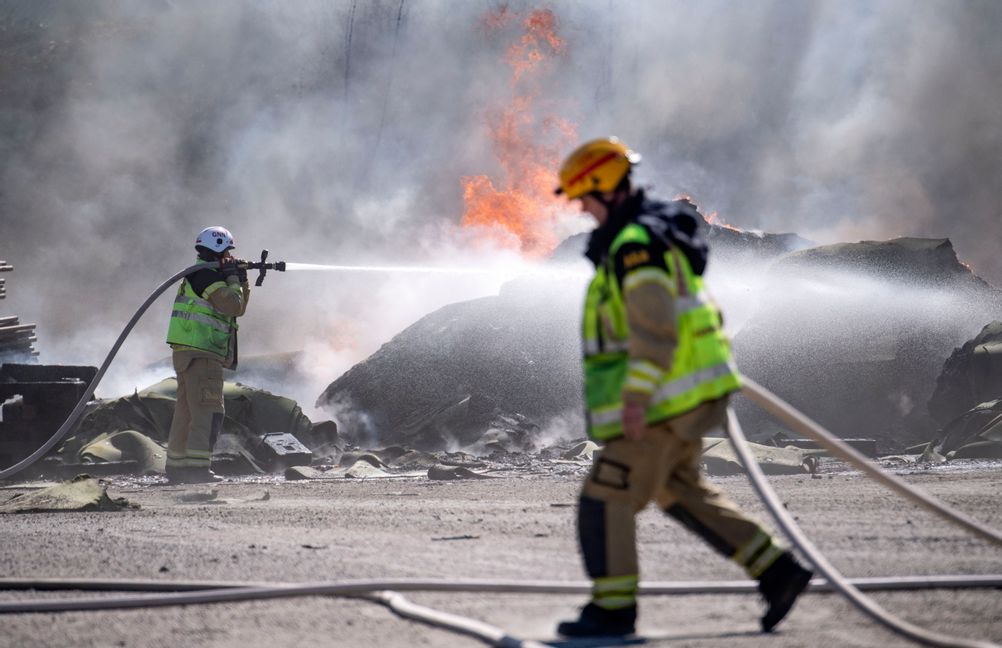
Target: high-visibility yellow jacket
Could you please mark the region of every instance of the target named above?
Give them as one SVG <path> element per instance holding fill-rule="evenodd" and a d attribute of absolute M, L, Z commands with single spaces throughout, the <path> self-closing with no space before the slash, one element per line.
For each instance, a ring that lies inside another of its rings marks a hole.
<path fill-rule="evenodd" d="M 705 402 L 715 400 L 740 388 L 740 382 L 727 339 L 722 330 L 720 313 L 705 293 L 701 273 L 705 257 L 698 262 L 700 274 L 695 271 L 690 257 L 671 241 L 670 227 L 664 227 L 679 209 L 695 209 L 687 203 L 655 203 L 644 199 L 635 202 L 638 213 L 630 214 L 604 253 L 590 250 L 588 255 L 597 262 L 596 273 L 587 290 L 582 325 L 586 403 L 590 437 L 604 441 L 623 434 L 622 417 L 624 396 L 636 396 L 646 404 L 646 422 L 652 424 L 680 415 Z M 633 292 L 649 291 L 653 288 L 668 294 L 672 307 L 675 343 L 666 367 L 645 358 L 631 357 L 631 332 L 627 315 L 627 302 Z"/>
<path fill-rule="evenodd" d="M 217 270 L 205 269 L 185 278 L 179 287 L 174 303 L 168 328 L 167 341 L 176 351 L 196 350 L 217 356 L 226 365 L 236 365 L 236 338 L 238 327 L 236 317 L 245 311 L 249 289 L 233 280 L 227 280 Z"/>

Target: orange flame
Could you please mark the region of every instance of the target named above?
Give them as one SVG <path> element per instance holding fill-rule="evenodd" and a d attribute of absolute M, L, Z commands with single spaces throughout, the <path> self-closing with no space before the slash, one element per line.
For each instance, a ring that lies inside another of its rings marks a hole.
<path fill-rule="evenodd" d="M 547 60 L 543 51 L 547 47 L 554 54 L 561 54 L 564 49 L 564 42 L 555 33 L 555 18 L 551 10 L 539 10 L 531 13 L 523 22 L 526 32 L 517 42 L 512 44 L 507 51 L 506 60 L 513 69 L 512 85 L 519 82 L 523 75 L 532 71 Z"/>
<path fill-rule="evenodd" d="M 719 216 L 718 211 L 713 211 L 708 214 L 703 216 L 705 222 L 712 226 L 720 227 L 739 232 L 745 231 L 724 221 Z M 695 201 L 691 195 L 687 193 L 682 192 L 674 195 L 673 200 L 680 200 L 685 201 L 691 204 L 695 207 L 696 205 Z"/>
<path fill-rule="evenodd" d="M 480 227 L 490 237 L 503 244 L 510 243 L 511 235 L 517 237 L 521 251 L 533 256 L 547 254 L 559 242 L 552 226 L 569 211 L 566 201 L 553 195 L 561 152 L 577 140 L 576 126 L 557 116 L 537 116 L 535 100 L 539 93 L 540 77 L 547 71 L 549 62 L 564 51 L 565 43 L 556 35 L 556 18 L 550 10 L 536 10 L 518 21 L 523 33 L 507 49 L 504 59 L 512 70 L 511 83 L 513 97 L 503 109 L 487 112 L 487 123 L 494 153 L 503 173 L 499 180 L 483 175 L 462 177 L 465 208 L 462 223 L 464 227 Z M 489 30 L 502 30 L 519 17 L 505 7 L 486 16 L 484 23 Z"/>
<path fill-rule="evenodd" d="M 714 211 L 703 217 L 704 219 L 709 225 L 725 228 L 737 232 L 742 232 L 743 230 L 726 222 L 720 218 L 717 211 Z"/>

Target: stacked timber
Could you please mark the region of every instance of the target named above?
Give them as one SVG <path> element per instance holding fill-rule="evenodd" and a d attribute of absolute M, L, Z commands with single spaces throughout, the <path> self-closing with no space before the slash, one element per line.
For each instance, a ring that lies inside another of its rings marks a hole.
<path fill-rule="evenodd" d="M 13 270 L 13 266 L 7 263 L 6 261 L 0 260 L 0 273 L 5 272 L 9 272 Z M 4 299 L 6 296 L 5 279 L 0 278 L 0 299 Z"/>
<path fill-rule="evenodd" d="M 21 324 L 17 316 L 2 316 L 0 320 L 0 362 L 18 359 L 21 360 L 37 356 L 38 352 L 34 350 L 33 345 L 37 338 L 35 334 L 36 324 Z M 9 272 L 13 270 L 13 266 L 0 259 L 0 272 Z M 0 299 L 4 299 L 6 295 L 5 280 L 0 279 Z"/>

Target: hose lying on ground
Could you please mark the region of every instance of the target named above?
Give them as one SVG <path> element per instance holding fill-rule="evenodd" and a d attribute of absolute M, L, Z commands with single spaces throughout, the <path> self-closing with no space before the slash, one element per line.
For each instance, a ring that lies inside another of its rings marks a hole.
<path fill-rule="evenodd" d="M 831 453 L 858 468 L 872 478 L 926 509 L 992 543 L 1002 546 L 1002 533 L 983 524 L 962 513 L 946 507 L 934 498 L 875 465 L 865 456 L 775 395 L 749 378 L 742 376 L 744 387 L 741 392 L 762 408 L 795 430 L 809 437 Z"/>
<path fill-rule="evenodd" d="M 586 595 L 591 593 L 592 583 L 585 581 L 550 581 L 396 579 L 303 583 L 219 581 L 183 581 L 124 579 L 30 579 L 0 578 L 0 591 L 81 591 L 170 593 L 157 595 L 0 601 L 0 614 L 121 609 L 310 596 L 354 596 L 385 590 L 412 592 L 490 593 Z M 943 589 L 1002 588 L 1002 574 L 986 575 L 961 575 L 852 578 L 846 579 L 860 591 L 905 591 Z M 729 581 L 685 581 L 641 582 L 638 594 L 646 596 L 669 595 L 757 594 L 757 582 L 748 580 Z M 815 578 L 810 582 L 809 591 L 819 593 L 837 592 L 825 579 Z"/>
<path fill-rule="evenodd" d="M 390 591 L 381 591 L 365 596 L 366 599 L 378 602 L 386 606 L 401 617 L 431 624 L 474 637 L 499 648 L 547 648 L 544 644 L 530 640 L 522 640 L 507 634 L 502 630 L 483 622 L 417 605 L 396 592 Z"/>
<path fill-rule="evenodd" d="M 726 430 L 737 455 L 758 495 L 789 539 L 827 579 L 829 583 L 863 613 L 894 632 L 924 645 L 948 648 L 999 648 L 995 643 L 952 637 L 921 628 L 890 614 L 870 598 L 864 595 L 828 561 L 803 533 L 770 486 L 753 455 L 733 410 L 729 408 Z"/>
<path fill-rule="evenodd" d="M 172 285 L 183 277 L 203 269 L 218 267 L 218 263 L 204 263 L 190 266 L 178 272 L 158 286 L 134 314 L 117 339 L 94 378 L 68 417 L 56 432 L 43 445 L 30 455 L 12 466 L 0 470 L 0 480 L 8 479 L 34 464 L 46 454 L 75 426 L 94 392 L 118 351 L 140 318 L 158 297 Z"/>
<path fill-rule="evenodd" d="M 398 591 L 411 591 L 588 595 L 591 590 L 591 582 L 459 580 L 455 581 L 402 579 L 304 584 L 215 581 L 173 581 L 117 579 L 6 579 L 0 579 L 1 590 L 71 591 L 162 592 L 155 595 L 93 598 L 28 600 L 0 602 L 0 614 L 125 609 L 243 601 L 320 595 L 362 597 L 385 605 L 401 616 L 474 637 L 490 645 L 502 648 L 540 648 L 542 644 L 513 637 L 502 630 L 479 621 L 416 605 L 402 596 Z M 942 588 L 1002 587 L 1002 574 L 974 576 L 945 576 L 847 579 L 860 590 L 888 591 Z M 660 582 L 640 583 L 639 595 L 737 594 L 758 592 L 755 581 L 704 581 L 700 582 Z M 824 579 L 813 579 L 810 586 L 812 592 L 835 591 Z M 965 646 L 988 646 L 992 644 L 946 644 Z"/>

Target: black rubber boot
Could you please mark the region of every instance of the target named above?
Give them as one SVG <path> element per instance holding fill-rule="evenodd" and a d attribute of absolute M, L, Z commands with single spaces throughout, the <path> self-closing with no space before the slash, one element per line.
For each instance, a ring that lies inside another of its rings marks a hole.
<path fill-rule="evenodd" d="M 770 632 L 787 614 L 793 606 L 797 598 L 805 589 L 813 576 L 813 572 L 801 566 L 790 552 L 785 552 L 760 576 L 758 588 L 765 600 L 768 607 L 761 619 L 762 632 Z"/>
<path fill-rule="evenodd" d="M 223 477 L 217 475 L 208 468 L 178 467 L 173 468 L 167 468 L 166 473 L 169 484 L 190 484 L 217 483 L 223 481 Z"/>
<path fill-rule="evenodd" d="M 575 621 L 565 621 L 558 624 L 557 633 L 567 637 L 622 636 L 634 634 L 637 611 L 636 606 L 612 610 L 605 609 L 589 602 L 581 611 L 579 619 Z"/>

